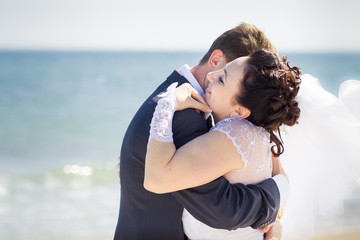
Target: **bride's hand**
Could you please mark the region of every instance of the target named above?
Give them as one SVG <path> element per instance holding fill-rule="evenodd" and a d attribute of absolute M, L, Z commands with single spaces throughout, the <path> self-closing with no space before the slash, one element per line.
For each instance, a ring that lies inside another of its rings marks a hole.
<path fill-rule="evenodd" d="M 176 98 L 177 102 L 177 108 L 176 110 L 178 111 L 189 108 L 193 108 L 197 110 L 199 110 L 206 113 L 211 113 L 211 109 L 202 97 L 190 84 L 186 83 L 175 89 L 174 94 Z"/>

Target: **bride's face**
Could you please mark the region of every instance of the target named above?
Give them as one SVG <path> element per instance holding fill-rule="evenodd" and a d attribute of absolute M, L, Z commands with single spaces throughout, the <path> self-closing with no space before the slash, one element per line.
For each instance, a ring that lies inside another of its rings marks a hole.
<path fill-rule="evenodd" d="M 228 117 L 232 114 L 238 109 L 240 105 L 235 101 L 235 96 L 239 91 L 240 83 L 243 78 L 246 65 L 247 57 L 241 57 L 229 63 L 222 69 L 217 71 L 211 72 L 207 74 L 207 80 L 209 81 L 209 85 L 206 89 L 206 101 L 213 111 L 214 120 L 217 122 Z"/>

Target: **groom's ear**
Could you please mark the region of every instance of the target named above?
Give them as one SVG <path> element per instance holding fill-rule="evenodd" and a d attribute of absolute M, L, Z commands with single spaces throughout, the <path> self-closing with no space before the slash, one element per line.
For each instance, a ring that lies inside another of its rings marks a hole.
<path fill-rule="evenodd" d="M 208 61 L 209 69 L 210 67 L 211 71 L 217 70 L 222 68 L 226 65 L 226 61 L 225 56 L 222 50 L 217 49 L 213 51 Z"/>

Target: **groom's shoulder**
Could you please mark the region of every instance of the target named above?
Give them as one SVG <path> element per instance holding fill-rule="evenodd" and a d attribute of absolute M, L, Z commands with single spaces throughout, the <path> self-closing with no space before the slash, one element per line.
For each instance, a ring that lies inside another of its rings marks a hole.
<path fill-rule="evenodd" d="M 189 82 L 175 70 L 163 81 L 163 82 L 158 85 L 154 91 L 149 97 L 149 99 L 153 99 L 155 97 L 160 93 L 166 91 L 167 88 L 173 83 L 177 82 L 179 86 L 180 85 Z"/>
<path fill-rule="evenodd" d="M 185 83 L 188 83 L 188 81 L 175 70 L 166 78 L 166 80 L 159 84 L 155 90 L 152 93 L 146 100 L 144 103 L 144 105 L 146 105 L 150 103 L 155 104 L 157 101 L 158 100 L 157 95 L 159 95 L 161 93 L 166 91 L 169 86 L 173 83 L 177 82 L 179 86 Z"/>
<path fill-rule="evenodd" d="M 147 98 L 140 107 L 134 117 L 135 118 L 139 118 L 140 116 L 139 115 L 143 116 L 145 114 L 150 114 L 152 117 L 152 112 L 154 111 L 157 101 L 159 98 L 157 97 L 160 93 L 165 92 L 170 85 L 175 82 L 178 82 L 179 85 L 183 85 L 182 84 L 187 82 L 188 81 L 175 70 L 166 78 L 166 80 L 159 84 L 156 88 Z"/>

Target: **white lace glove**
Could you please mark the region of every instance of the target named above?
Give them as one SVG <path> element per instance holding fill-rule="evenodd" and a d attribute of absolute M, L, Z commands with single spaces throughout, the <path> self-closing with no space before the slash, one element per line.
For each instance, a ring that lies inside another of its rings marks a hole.
<path fill-rule="evenodd" d="M 177 108 L 177 101 L 175 95 L 173 94 L 178 84 L 177 82 L 172 84 L 168 87 L 166 92 L 158 95 L 159 97 L 163 97 L 158 101 L 150 126 L 150 131 L 149 142 L 153 138 L 160 142 L 173 142 L 172 123 L 173 117 L 175 112 Z"/>

